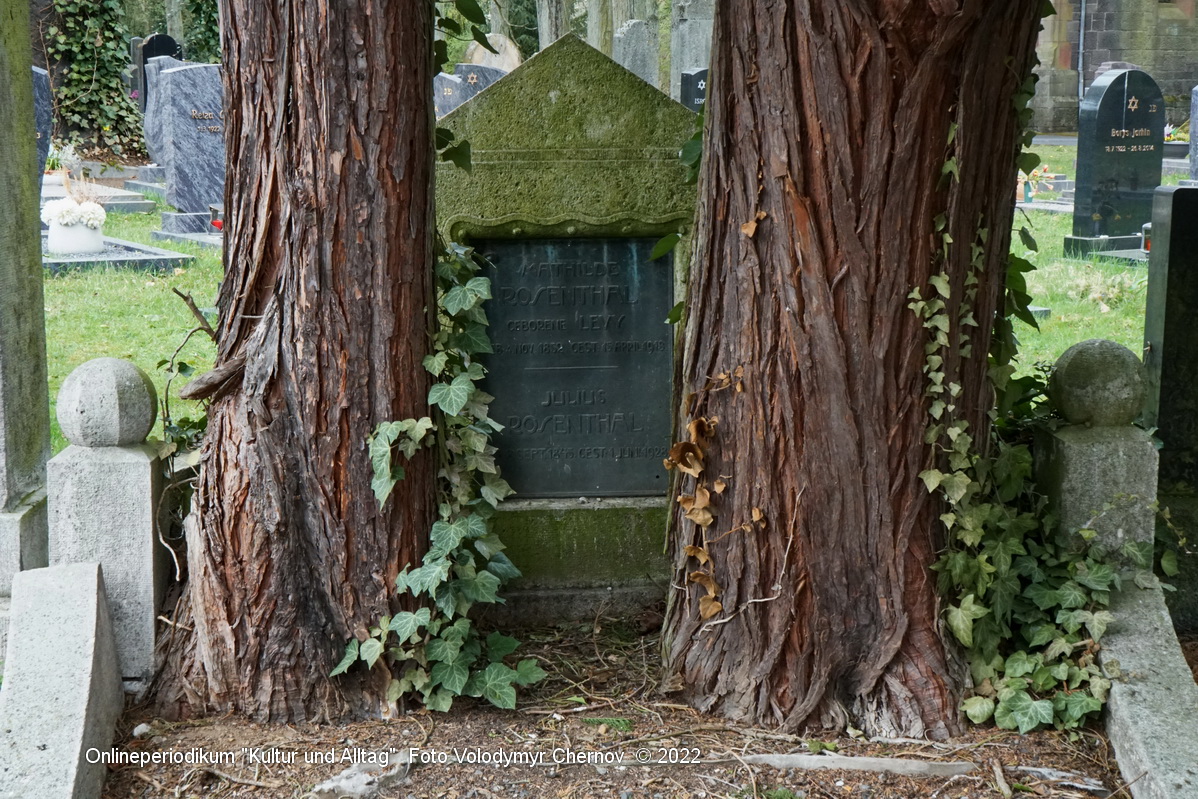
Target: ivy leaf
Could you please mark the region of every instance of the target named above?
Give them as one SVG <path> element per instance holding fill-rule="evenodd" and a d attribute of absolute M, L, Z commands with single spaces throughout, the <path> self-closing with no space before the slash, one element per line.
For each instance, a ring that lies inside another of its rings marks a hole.
<path fill-rule="evenodd" d="M 499 503 L 515 492 L 506 481 L 496 475 L 488 474 L 484 478 L 484 483 L 480 490 L 480 493 L 483 499 L 494 507 L 498 507 Z"/>
<path fill-rule="evenodd" d="M 1021 241 L 1026 249 L 1033 251 L 1038 251 L 1038 245 L 1034 238 L 1025 226 L 1021 226 L 1019 233 Z"/>
<path fill-rule="evenodd" d="M 1107 628 L 1114 620 L 1114 616 L 1109 611 L 1096 611 L 1091 614 L 1091 618 L 1086 623 L 1087 629 L 1092 639 L 1097 642 L 1102 638 L 1105 633 Z"/>
<path fill-rule="evenodd" d="M 1066 726 L 1073 726 L 1080 722 L 1083 717 L 1090 713 L 1096 713 L 1102 709 L 1103 703 L 1099 700 L 1083 691 L 1074 691 L 1070 692 L 1058 691 L 1055 695 L 1053 701 L 1054 708 Z"/>
<path fill-rule="evenodd" d="M 454 699 L 454 695 L 445 690 L 437 690 L 425 697 L 425 705 L 429 710 L 443 712 L 447 712 L 451 709 Z"/>
<path fill-rule="evenodd" d="M 518 648 L 520 644 L 518 640 L 509 636 L 504 635 L 498 632 L 493 632 L 486 638 L 486 645 L 488 657 L 490 661 L 495 662 L 501 661 L 504 657 L 513 652 Z"/>
<path fill-rule="evenodd" d="M 427 626 L 430 620 L 430 609 L 422 608 L 415 612 L 401 612 L 391 619 L 389 629 L 396 634 L 401 644 L 406 642 L 416 635 L 421 627 Z"/>
<path fill-rule="evenodd" d="M 1012 654 L 1005 660 L 1004 670 L 1006 677 L 1020 677 L 1033 672 L 1041 665 L 1037 658 L 1031 657 L 1024 651 L 1020 650 Z"/>
<path fill-rule="evenodd" d="M 486 24 L 486 17 L 485 15 L 475 0 L 455 0 L 454 5 L 458 12 L 468 21 L 478 25 L 482 25 Z"/>
<path fill-rule="evenodd" d="M 465 285 L 465 288 L 473 294 L 481 299 L 491 299 L 491 282 L 487 277 L 478 276 L 470 279 Z"/>
<path fill-rule="evenodd" d="M 444 149 L 454 142 L 456 137 L 455 133 L 450 129 L 438 126 L 435 130 L 435 149 L 439 151 Z M 459 31 L 457 23 L 449 18 L 441 18 L 446 22 L 452 23 L 453 27 L 451 32 L 456 33 Z M 442 23 L 442 27 L 450 31 L 450 29 Z"/>
<path fill-rule="evenodd" d="M 1179 573 L 1177 555 L 1175 551 L 1171 549 L 1166 549 L 1162 554 L 1160 560 L 1161 569 L 1167 577 L 1176 577 Z"/>
<path fill-rule="evenodd" d="M 990 719 L 994 712 L 995 708 L 995 703 L 993 699 L 979 696 L 974 696 L 965 700 L 962 704 L 961 708 L 970 720 L 975 724 L 981 724 Z"/>
<path fill-rule="evenodd" d="M 451 315 L 456 315 L 469 308 L 478 302 L 478 297 L 472 293 L 464 286 L 455 286 L 447 292 L 442 301 L 443 308 Z"/>
<path fill-rule="evenodd" d="M 474 577 L 457 581 L 462 592 L 471 601 L 481 603 L 495 603 L 499 601 L 498 590 L 501 585 L 500 579 L 493 573 L 485 570 L 477 573 Z"/>
<path fill-rule="evenodd" d="M 514 709 L 516 704 L 516 696 L 515 689 L 513 684 L 518 676 L 516 671 L 500 663 L 492 663 L 483 671 L 481 679 L 481 695 L 496 706 L 505 709 Z"/>
<path fill-rule="evenodd" d="M 1088 603 L 1088 599 L 1084 590 L 1075 581 L 1068 581 L 1057 589 L 1057 594 L 1059 598 L 1059 604 L 1065 608 L 1078 608 L 1083 607 Z"/>
<path fill-rule="evenodd" d="M 1057 591 L 1049 589 L 1045 583 L 1033 583 L 1024 589 L 1023 595 L 1034 603 L 1039 610 L 1044 611 L 1060 604 L 1060 602 Z"/>
<path fill-rule="evenodd" d="M 462 641 L 456 638 L 439 637 L 431 639 L 426 646 L 426 655 L 430 661 L 451 662 L 457 659 L 462 647 Z"/>
<path fill-rule="evenodd" d="M 1088 588 L 1098 591 L 1104 591 L 1109 589 L 1116 576 L 1113 568 L 1108 563 L 1081 563 L 1078 567 L 1076 582 Z"/>
<path fill-rule="evenodd" d="M 465 326 L 463 330 L 454 336 L 454 346 L 469 354 L 492 353 L 493 349 L 489 338 L 486 333 L 486 327 L 480 324 L 471 324 Z"/>
<path fill-rule="evenodd" d="M 459 375 L 450 384 L 438 383 L 430 388 L 428 399 L 429 404 L 439 407 L 449 416 L 457 416 L 469 401 L 470 395 L 473 390 L 473 383 L 467 375 Z"/>
<path fill-rule="evenodd" d="M 523 686 L 527 686 L 538 682 L 547 676 L 546 672 L 539 667 L 534 659 L 530 658 L 526 658 L 519 662 L 516 669 L 516 684 Z"/>
<path fill-rule="evenodd" d="M 351 665 L 358 659 L 360 642 L 355 638 L 350 640 L 346 647 L 343 658 L 329 675 L 331 677 L 337 676 L 346 672 Z"/>
<path fill-rule="evenodd" d="M 996 725 L 1003 729 L 1017 729 L 1023 735 L 1041 725 L 1051 724 L 1053 720 L 1053 703 L 1048 700 L 1033 700 L 1026 691 L 1016 691 L 999 703 L 995 710 L 994 717 Z"/>
<path fill-rule="evenodd" d="M 497 576 L 503 583 L 519 577 L 523 574 L 510 560 L 503 552 L 497 552 L 491 558 L 486 567 L 486 570 Z"/>
<path fill-rule="evenodd" d="M 682 237 L 680 233 L 670 233 L 660 239 L 654 246 L 648 260 L 656 260 L 673 251 Z"/>
<path fill-rule="evenodd" d="M 472 38 L 487 50 L 494 54 L 498 54 L 498 52 L 493 45 L 489 42 L 488 38 L 480 28 L 476 27 L 472 27 Z"/>
<path fill-rule="evenodd" d="M 947 614 L 949 627 L 962 645 L 968 648 L 973 645 L 973 621 L 983 617 L 989 613 L 989 609 L 977 604 L 974 594 L 969 594 L 964 598 L 959 606 L 950 606 Z"/>
<path fill-rule="evenodd" d="M 366 662 L 371 669 L 384 650 L 384 644 L 379 640 L 372 637 L 361 643 L 359 651 L 360 659 Z"/>
<path fill-rule="evenodd" d="M 439 685 L 447 691 L 455 695 L 461 694 L 469 676 L 469 670 L 461 658 L 446 662 L 437 662 L 432 668 L 430 674 L 432 684 Z"/>
<path fill-rule="evenodd" d="M 672 308 L 666 318 L 665 323 L 671 325 L 678 324 L 681 320 L 685 307 L 685 301 L 680 301 Z"/>

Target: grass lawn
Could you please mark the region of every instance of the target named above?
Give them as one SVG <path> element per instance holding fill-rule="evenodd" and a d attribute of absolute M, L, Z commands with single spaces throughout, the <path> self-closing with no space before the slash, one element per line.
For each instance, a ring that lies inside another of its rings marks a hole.
<path fill-rule="evenodd" d="M 78 365 L 94 357 L 110 356 L 131 360 L 151 376 L 162 396 L 168 375 L 156 365 L 171 356 L 195 323 L 188 309 L 171 291 L 172 287 L 191 295 L 201 308 L 214 306 L 222 271 L 219 254 L 193 245 L 158 242 L 150 238 L 150 231 L 159 228 L 159 214 L 112 214 L 106 226 L 107 235 L 173 249 L 197 256 L 192 265 L 169 274 L 113 269 L 46 275 L 45 287 L 48 363 L 52 407 L 62 380 Z M 1028 371 L 1038 362 L 1053 362 L 1072 344 L 1092 337 L 1115 340 L 1138 353 L 1142 349 L 1147 270 L 1096 258 L 1085 260 L 1063 258 L 1062 243 L 1071 226 L 1071 215 L 1034 211 L 1017 213 L 1015 227 L 1027 226 L 1039 244 L 1039 251 L 1028 254 L 1017 235 L 1013 237 L 1012 251 L 1031 260 L 1038 268 L 1027 277 L 1034 304 L 1051 308 L 1051 317 L 1041 321 L 1039 331 L 1017 322 L 1021 371 Z M 211 368 L 215 347 L 202 333 L 193 336 L 180 357 L 201 372 Z M 179 401 L 177 394 L 181 381 L 175 380 L 169 404 L 174 417 L 196 416 L 200 411 L 198 404 Z M 55 453 L 66 446 L 56 421 L 52 419 L 52 445 Z M 1046 159 L 1061 159 L 1069 147 L 1037 148 Z M 1072 172 L 1071 164 L 1050 169 Z M 161 423 L 152 435 L 161 436 Z"/>
<path fill-rule="evenodd" d="M 159 361 L 170 357 L 196 323 L 186 305 L 170 291 L 173 287 L 192 295 L 200 308 L 213 307 L 222 273 L 219 253 L 193 245 L 162 242 L 151 239 L 149 231 L 159 229 L 159 213 L 131 214 L 116 213 L 110 214 L 104 228 L 107 236 L 148 244 L 197 256 L 193 264 L 172 273 L 138 271 L 125 269 L 81 270 L 55 275 L 45 274 L 45 306 L 52 427 L 52 448 L 56 453 L 67 445 L 54 416 L 54 405 L 61 382 L 77 366 L 95 357 L 117 357 L 133 361 L 153 379 L 161 399 L 168 376 L 157 365 Z M 201 372 L 211 368 L 215 350 L 203 333 L 193 336 L 180 357 Z M 177 396 L 180 380 L 174 381 L 170 408 L 174 418 L 198 414 L 198 404 L 182 402 Z M 151 435 L 161 437 L 161 421 Z"/>
<path fill-rule="evenodd" d="M 1131 266 L 1096 256 L 1088 259 L 1068 259 L 1063 256 L 1063 238 L 1071 232 L 1072 216 L 1041 211 L 1020 212 L 1016 214 L 1015 227 L 1027 226 L 1040 247 L 1038 252 L 1028 253 L 1017 235 L 1013 237 L 1012 251 L 1037 264 L 1037 269 L 1026 277 L 1034 305 L 1049 307 L 1052 316 L 1040 322 L 1038 331 L 1017 321 L 1016 332 L 1020 342 L 1020 366 L 1025 372 L 1038 362 L 1053 362 L 1072 344 L 1093 337 L 1114 340 L 1139 354 L 1142 350 L 1147 279 L 1147 266 Z"/>

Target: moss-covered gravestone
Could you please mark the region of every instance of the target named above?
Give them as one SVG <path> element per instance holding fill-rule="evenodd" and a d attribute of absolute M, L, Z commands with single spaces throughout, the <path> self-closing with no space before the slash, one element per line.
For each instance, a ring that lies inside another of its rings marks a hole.
<path fill-rule="evenodd" d="M 496 525 L 511 558 L 525 573 L 512 597 L 523 620 L 592 615 L 600 603 L 615 611 L 662 598 L 668 567 L 663 551 L 668 479 L 661 463 L 670 446 L 674 331 L 665 321 L 679 294 L 686 237 L 672 255 L 650 261 L 654 243 L 669 233 L 689 233 L 696 197 L 676 154 L 694 130 L 695 115 L 572 35 L 560 40 L 439 121 L 472 146 L 472 172 L 442 163 L 437 172 L 438 227 L 450 238 L 473 245 L 491 260 L 492 297 L 487 306 L 494 352 L 488 358 L 487 390 L 495 396 L 491 415 L 507 427 L 496 439 L 503 474 L 519 493 L 503 507 Z"/>

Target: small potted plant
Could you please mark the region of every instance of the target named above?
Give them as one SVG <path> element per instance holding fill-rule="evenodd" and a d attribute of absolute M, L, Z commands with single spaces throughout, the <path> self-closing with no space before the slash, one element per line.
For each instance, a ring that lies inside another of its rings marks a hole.
<path fill-rule="evenodd" d="M 82 160 L 71 143 L 52 143 L 48 151 L 43 178 L 43 185 L 60 185 L 65 183 L 71 173 L 81 165 Z"/>
<path fill-rule="evenodd" d="M 104 249 L 103 226 L 107 213 L 97 200 L 98 195 L 92 184 L 77 180 L 73 185 L 69 185 L 67 196 L 49 201 L 42 208 L 41 219 L 48 227 L 46 250 L 58 254 L 82 254 L 98 252 Z"/>
<path fill-rule="evenodd" d="M 1171 125 L 1166 125 L 1164 143 L 1163 156 L 1167 158 L 1183 158 L 1188 157 L 1190 148 L 1189 143 L 1189 120 L 1175 128 Z"/>

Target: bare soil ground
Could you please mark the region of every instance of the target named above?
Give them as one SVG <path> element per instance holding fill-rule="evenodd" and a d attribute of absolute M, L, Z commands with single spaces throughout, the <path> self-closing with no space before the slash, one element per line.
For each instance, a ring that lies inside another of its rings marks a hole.
<path fill-rule="evenodd" d="M 415 753 L 415 762 L 380 796 L 397 799 L 587 798 L 761 797 L 767 799 L 852 797 L 856 799 L 967 798 L 1026 796 L 1057 797 L 1129 796 L 1117 772 L 1112 751 L 1099 729 L 1020 735 L 989 728 L 974 728 L 966 736 L 944 744 L 915 740 L 868 740 L 830 733 L 799 737 L 702 715 L 657 691 L 658 636 L 637 634 L 630 625 L 615 621 L 525 632 L 521 655 L 536 657 L 550 677 L 521 694 L 517 711 L 506 711 L 463 699 L 448 714 L 413 712 L 392 720 L 330 726 L 253 724 L 231 716 L 170 725 L 136 708 L 127 713 L 118 730 L 117 749 L 131 752 L 174 753 L 202 752 L 223 762 L 112 766 L 103 799 L 155 797 L 254 797 L 258 799 L 302 799 L 318 783 L 379 752 Z M 952 777 L 914 777 L 885 772 L 783 769 L 745 763 L 751 756 L 772 753 L 809 753 L 822 743 L 836 746 L 836 755 L 977 764 L 969 773 Z M 542 761 L 536 765 L 479 763 L 490 756 Z M 153 733 L 133 739 L 132 730 L 145 722 Z M 391 753 L 390 767 L 400 759 Z"/>

